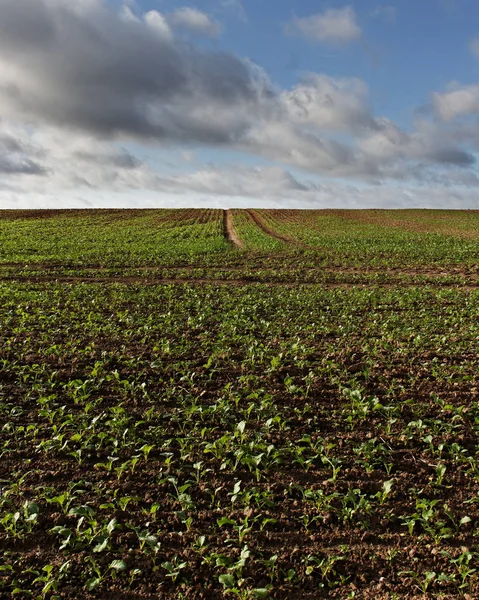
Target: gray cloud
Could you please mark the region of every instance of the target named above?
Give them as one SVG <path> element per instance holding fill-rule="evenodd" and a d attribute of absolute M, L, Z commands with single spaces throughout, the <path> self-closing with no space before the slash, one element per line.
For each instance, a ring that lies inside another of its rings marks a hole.
<path fill-rule="evenodd" d="M 99 0 L 71 4 L 65 0 L 22 0 L 22 10 L 15 0 L 4 0 L 0 25 L 0 65 L 3 71 L 0 86 L 0 106 L 5 114 L 62 126 L 75 127 L 106 136 L 125 135 L 162 140 L 193 140 L 208 143 L 210 127 L 212 143 L 227 142 L 246 127 L 244 115 L 272 92 L 266 77 L 258 77 L 258 71 L 247 62 L 229 54 L 218 52 L 207 52 L 180 42 L 169 36 L 168 30 L 159 28 L 163 16 L 152 11 L 142 19 L 126 19 L 115 13 Z M 214 114 L 216 110 L 234 114 L 235 109 L 240 116 L 234 124 L 231 118 L 227 129 L 219 127 Z M 212 108 L 209 122 L 192 109 L 204 106 Z M 185 124 L 184 117 L 189 114 L 193 115 Z"/>
<path fill-rule="evenodd" d="M 471 153 L 459 148 L 446 147 L 442 148 L 431 149 L 429 155 L 431 159 L 440 164 L 447 164 L 467 167 L 472 165 L 476 162 L 475 157 Z"/>
<path fill-rule="evenodd" d="M 16 158 L 9 156 L 0 156 L 0 174 L 5 175 L 46 175 L 47 173 L 46 169 L 36 162 L 28 158 Z"/>
<path fill-rule="evenodd" d="M 44 191 L 78 186 L 93 189 L 157 189 L 160 180 L 154 172 L 120 146 L 131 140 L 145 144 L 213 145 L 241 150 L 326 176 L 357 178 L 366 181 L 431 179 L 431 169 L 445 169 L 444 175 L 473 184 L 473 179 L 452 175 L 451 168 L 468 168 L 476 162 L 471 150 L 479 147 L 479 128 L 460 129 L 453 117 L 474 113 L 479 103 L 476 85 L 433 95 L 433 105 L 440 120 L 419 120 L 412 131 L 403 130 L 390 120 L 375 116 L 370 108 L 367 86 L 359 79 L 310 74 L 290 90 L 277 90 L 261 67 L 229 53 L 209 51 L 175 38 L 173 19 L 155 10 L 140 16 L 125 7 L 117 13 L 104 0 L 3 0 L 0 23 L 0 113 L 10 122 L 23 123 L 29 127 L 15 130 L 0 129 L 0 170 L 5 175 L 44 174 Z M 226 194 L 220 174 L 202 171 L 190 180 L 207 193 L 215 193 L 208 181 Z M 355 12 L 349 8 L 322 14 L 336 21 L 335 35 L 339 39 L 340 23 L 348 24 L 350 33 L 355 31 Z M 302 192 L 301 183 L 282 172 L 268 171 L 291 191 Z M 248 195 L 239 174 L 225 179 L 235 188 Z M 168 190 L 182 190 L 180 184 L 168 180 Z M 266 175 L 251 175 L 253 182 L 264 179 Z M 194 14 L 183 10 L 183 17 Z M 341 35 L 346 39 L 347 26 Z"/>
<path fill-rule="evenodd" d="M 46 175 L 49 171 L 39 160 L 42 155 L 40 149 L 33 144 L 25 133 L 20 129 L 6 126 L 0 120 L 0 175 Z"/>

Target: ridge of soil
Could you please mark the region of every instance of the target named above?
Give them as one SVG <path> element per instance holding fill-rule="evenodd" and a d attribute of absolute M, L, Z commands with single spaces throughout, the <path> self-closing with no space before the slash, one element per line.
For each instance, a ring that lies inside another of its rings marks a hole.
<path fill-rule="evenodd" d="M 7 269 L 17 269 L 23 271 L 23 275 L 33 270 L 47 270 L 51 273 L 55 273 L 59 270 L 74 270 L 84 272 L 103 272 L 125 270 L 143 272 L 149 272 L 153 275 L 158 271 L 178 271 L 211 270 L 216 271 L 220 268 L 223 272 L 240 272 L 245 270 L 249 263 L 234 265 L 197 266 L 188 264 L 184 265 L 180 264 L 166 265 L 159 264 L 153 265 L 128 265 L 124 266 L 91 264 L 83 265 L 54 262 L 31 262 L 27 264 L 23 262 L 0 262 L 0 271 Z M 419 276 L 430 276 L 463 275 L 461 276 L 475 275 L 479 273 L 479 269 L 471 267 L 442 265 L 438 266 L 427 265 L 414 267 L 383 266 L 379 267 L 373 266 L 358 267 L 356 266 L 342 265 L 340 266 L 321 266 L 320 270 L 324 273 L 371 275 L 377 274 Z M 306 272 L 313 272 L 319 270 L 318 266 L 302 266 L 301 271 Z M 262 272 L 267 270 L 274 271 L 283 268 L 283 265 L 274 265 L 270 267 L 261 267 Z M 12 277 L 12 272 L 7 275 Z"/>
<path fill-rule="evenodd" d="M 258 215 L 256 211 L 251 209 L 247 209 L 246 211 L 251 218 L 260 229 L 269 236 L 274 238 L 285 243 L 297 246 L 304 248 L 311 248 L 311 247 L 289 236 L 280 233 L 270 227 L 266 225 L 262 218 Z"/>
<path fill-rule="evenodd" d="M 43 283 L 50 282 L 70 284 L 76 283 L 97 284 L 112 284 L 116 283 L 127 284 L 157 285 L 194 284 L 229 285 L 242 286 L 256 284 L 272 287 L 283 287 L 318 286 L 330 289 L 338 288 L 371 287 L 391 288 L 398 287 L 423 287 L 432 286 L 443 289 L 453 289 L 474 290 L 479 289 L 479 282 L 455 283 L 445 282 L 433 283 L 429 281 L 405 281 L 373 282 L 369 281 L 349 282 L 331 282 L 294 280 L 290 281 L 270 281 L 252 277 L 251 278 L 225 279 L 211 277 L 193 278 L 163 278 L 130 276 L 93 277 L 71 276 L 32 276 L 10 275 L 0 277 L 0 282 L 35 283 Z"/>

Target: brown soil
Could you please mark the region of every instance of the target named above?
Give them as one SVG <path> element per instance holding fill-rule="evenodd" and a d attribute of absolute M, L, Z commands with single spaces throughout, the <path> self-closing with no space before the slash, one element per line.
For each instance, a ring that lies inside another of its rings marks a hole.
<path fill-rule="evenodd" d="M 167 271 L 180 271 L 210 270 L 215 271 L 219 269 L 224 272 L 241 272 L 248 268 L 248 261 L 243 265 L 223 265 L 204 267 L 193 265 L 174 264 L 108 266 L 96 264 L 81 265 L 56 262 L 0 262 L 0 271 L 6 269 L 17 269 L 22 270 L 24 275 L 29 271 L 45 270 L 53 274 L 57 270 L 76 270 L 84 272 L 102 272 L 106 270 L 116 271 L 123 271 L 127 270 L 155 274 L 158 270 Z M 398 266 L 386 267 L 367 266 L 363 267 L 341 265 L 336 267 L 332 266 L 324 266 L 320 267 L 306 266 L 301 267 L 301 272 L 317 272 L 343 274 L 352 274 L 368 276 L 376 274 L 414 276 L 464 276 L 479 275 L 479 267 L 473 266 L 453 265 L 402 267 Z M 261 268 L 264 272 L 267 268 L 273 271 L 277 269 L 285 269 L 283 264 L 275 266 L 273 262 L 277 255 L 270 255 L 265 258 L 271 259 L 270 267 Z"/>
<path fill-rule="evenodd" d="M 238 235 L 235 229 L 232 217 L 231 211 L 229 209 L 223 211 L 223 220 L 224 232 L 225 236 L 229 243 L 239 249 L 244 249 L 244 244 Z"/>
<path fill-rule="evenodd" d="M 61 513 L 56 505 L 41 503 L 41 522 L 35 532 L 26 535 L 23 541 L 15 541 L 0 533 L 0 543 L 9 556 L 23 557 L 23 566 L 40 570 L 44 564 L 58 564 L 67 553 L 71 563 L 66 590 L 62 584 L 60 598 L 111 599 L 218 599 L 231 597 L 222 591 L 217 580 L 219 569 L 191 550 L 197 536 L 206 532 L 208 547 L 218 553 L 237 556 L 228 543 L 235 534 L 231 527 L 216 527 L 218 517 L 225 516 L 225 511 L 212 510 L 209 489 L 217 490 L 221 506 L 231 506 L 226 516 L 239 522 L 246 517 L 276 517 L 278 521 L 248 534 L 245 540 L 256 559 L 246 566 L 244 576 L 260 587 L 268 583 L 261 560 L 277 555 L 280 566 L 271 600 L 331 598 L 336 600 L 350 598 L 361 599 L 468 598 L 452 585 L 436 586 L 433 594 L 421 594 L 413 579 L 399 574 L 411 571 L 440 573 L 449 566 L 438 545 L 410 537 L 399 515 L 412 513 L 410 487 L 420 488 L 426 497 L 440 497 L 454 508 L 470 497 L 478 482 L 464 473 L 446 453 L 442 460 L 447 462 L 446 484 L 439 491 L 434 485 L 435 466 L 425 444 L 417 437 L 401 440 L 394 434 L 384 437 L 380 418 L 372 416 L 346 431 L 337 430 L 338 399 L 330 382 L 318 378 L 310 392 L 311 414 L 321 414 L 319 435 L 341 451 L 342 470 L 337 481 L 331 480 L 328 468 L 317 458 L 306 471 L 288 460 L 259 483 L 245 468 L 234 475 L 220 468 L 220 463 L 208 458 L 212 470 L 208 479 L 190 489 L 196 507 L 191 532 L 178 521 L 178 502 L 173 498 L 171 485 L 158 476 L 165 467 L 162 453 L 138 465 L 134 476 L 117 479 L 116 473 L 95 469 L 94 464 L 107 458 L 95 447 L 81 466 L 61 452 L 47 458 L 38 452 L 29 457 L 28 475 L 22 492 L 33 498 L 37 487 L 55 485 L 55 489 L 68 489 L 68 482 L 88 481 L 76 504 L 90 504 L 100 516 L 109 514 L 100 510 L 98 497 L 89 491 L 92 485 L 104 487 L 105 503 L 116 488 L 120 497 L 134 497 L 127 510 L 114 513 L 122 528 L 113 534 L 113 551 L 93 555 L 106 573 L 110 562 L 117 557 L 126 561 L 129 572 L 141 571 L 129 591 L 124 589 L 127 579 L 106 577 L 101 590 L 91 594 L 84 591 L 84 552 L 74 549 L 59 553 L 59 538 L 51 533 L 52 527 L 60 525 L 75 529 L 78 519 Z M 357 509 L 362 518 L 341 521 L 339 500 L 332 500 L 330 513 L 302 500 L 301 488 L 323 492 L 327 496 L 355 489 L 371 499 L 381 491 L 384 480 L 394 479 L 393 494 L 385 505 L 375 503 L 377 516 L 366 508 Z M 275 380 L 266 374 L 264 381 L 275 391 L 276 403 L 292 429 L 272 429 L 270 443 L 283 448 L 292 438 L 300 445 L 304 435 L 317 440 L 318 428 L 309 419 L 299 418 L 289 396 L 283 392 L 282 378 L 293 371 L 292 364 Z M 354 449 L 376 437 L 390 450 L 391 475 L 378 465 L 368 474 L 358 463 Z M 386 394 L 391 377 L 403 382 L 406 389 L 398 402 L 408 398 L 411 368 L 406 359 L 392 374 L 385 362 L 374 366 L 373 380 L 362 383 L 379 394 Z M 319 558 L 344 555 L 333 567 L 347 581 L 337 589 L 319 588 L 322 580 L 319 569 L 307 577 L 305 557 L 313 555 Z M 168 425 L 168 436 L 157 438 L 158 447 L 180 457 L 173 439 L 184 437 L 172 418 L 175 401 L 164 403 L 155 415 L 158 425 Z M 244 488 L 255 487 L 275 501 L 276 509 L 231 503 L 228 493 L 237 478 Z M 148 527 L 160 531 L 161 547 L 157 558 L 138 551 L 138 540 L 129 524 L 144 528 L 147 517 L 155 520 Z M 203 402 L 205 406 L 222 396 L 224 388 L 236 375 L 228 369 L 213 371 Z M 429 393 L 437 384 L 426 373 L 414 392 L 423 399 L 424 413 L 432 420 L 439 412 Z M 188 564 L 175 587 L 156 566 L 176 556 Z M 477 398 L 468 390 L 460 390 L 452 384 L 444 384 L 441 394 L 472 409 Z M 474 547 L 474 529 L 472 525 L 455 537 L 459 546 L 445 547 L 457 557 L 461 546 Z M 21 450 L 0 464 L 0 479 L 10 480 L 13 470 L 21 464 Z M 11 418 L 17 426 L 43 422 L 35 407 Z M 123 407 L 139 421 L 146 407 L 141 399 L 127 397 Z M 354 373 L 361 357 L 344 357 L 339 350 L 333 357 Z M 19 383 L 5 389 L 24 410 L 27 406 Z M 465 448 L 477 445 L 476 435 L 461 430 L 460 444 Z M 304 584 L 303 590 L 284 579 L 290 568 Z M 113 342 L 103 339 L 99 350 L 113 356 Z M 67 379 L 73 376 L 59 360 L 55 367 Z M 73 366 L 78 377 L 86 378 L 85 364 Z M 468 515 L 477 523 L 477 503 L 471 503 Z M 73 414 L 80 408 L 69 399 L 62 399 Z M 160 505 L 155 517 L 146 516 L 154 502 Z M 205 376 L 203 359 L 195 371 L 198 377 Z M 158 380 L 158 372 L 152 370 L 141 375 Z M 297 379 L 306 374 L 309 365 L 294 373 Z M 430 355 L 417 355 L 417 362 L 431 361 Z M 26 364 L 38 361 L 35 355 L 23 358 Z M 477 599 L 477 584 L 471 580 L 472 594 Z M 200 453 L 185 461 L 206 460 Z M 453 437 L 441 440 L 447 446 L 457 439 Z M 414 534 L 425 536 L 418 524 Z M 123 377 L 134 377 L 134 373 L 121 372 Z M 105 411 L 110 400 L 105 396 Z M 155 391 L 162 388 L 159 380 Z"/>
<path fill-rule="evenodd" d="M 423 287 L 433 285 L 442 289 L 457 289 L 474 290 L 479 288 L 479 282 L 454 283 L 444 282 L 419 281 L 413 280 L 407 281 L 390 281 L 370 282 L 366 281 L 348 282 L 341 281 L 337 282 L 299 280 L 287 281 L 270 281 L 253 277 L 248 277 L 233 279 L 224 279 L 212 277 L 190 278 L 181 277 L 175 278 L 131 276 L 122 276 L 100 277 L 49 275 L 44 276 L 30 275 L 9 275 L 0 277 L 0 282 L 37 283 L 53 282 L 57 283 L 70 284 L 80 283 L 85 284 L 104 284 L 157 285 L 225 285 L 242 286 L 254 284 L 266 285 L 272 287 L 285 287 L 318 286 L 324 288 L 332 288 L 377 287 L 387 288 L 398 287 Z"/>

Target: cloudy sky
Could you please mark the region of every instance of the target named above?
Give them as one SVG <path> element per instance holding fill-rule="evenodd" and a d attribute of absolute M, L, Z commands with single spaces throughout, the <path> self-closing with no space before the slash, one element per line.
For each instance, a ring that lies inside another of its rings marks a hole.
<path fill-rule="evenodd" d="M 364 0 L 348 3 L 332 0 L 0 0 L 0 208 L 41 207 L 174 206 L 323 208 L 328 207 L 392 207 L 479 208 L 479 3 L 475 0 Z"/>

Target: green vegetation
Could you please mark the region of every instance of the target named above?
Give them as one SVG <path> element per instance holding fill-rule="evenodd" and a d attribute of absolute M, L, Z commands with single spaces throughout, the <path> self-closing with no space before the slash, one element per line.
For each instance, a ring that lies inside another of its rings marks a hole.
<path fill-rule="evenodd" d="M 30 212 L 0 211 L 0 262 L 58 263 L 78 265 L 86 264 L 122 266 L 126 264 L 131 266 L 152 264 L 191 263 L 203 255 L 228 250 L 228 245 L 223 235 L 222 210 L 195 211 L 191 210 L 145 210 L 125 211 L 119 210 L 73 211 L 38 211 Z"/>
<path fill-rule="evenodd" d="M 328 261 L 337 265 L 346 264 L 379 266 L 404 265 L 415 266 L 427 264 L 455 264 L 476 263 L 479 258 L 478 236 L 479 215 L 471 211 L 344 211 L 257 211 L 266 224 L 279 233 L 288 235 L 303 243 L 318 249 L 328 257 Z"/>
<path fill-rule="evenodd" d="M 464 247 L 464 262 L 447 267 L 435 241 L 414 269 L 401 269 L 396 262 L 413 256 L 399 247 L 384 270 L 372 268 L 387 241 L 382 224 L 365 269 L 349 263 L 351 250 L 328 254 L 272 238 L 272 246 L 240 251 L 225 242 L 221 211 L 166 213 L 156 236 L 164 240 L 155 250 L 153 232 L 145 244 L 124 254 L 125 238 L 114 234 L 143 224 L 149 232 L 161 210 L 142 214 L 100 213 L 0 220 L 0 230 L 9 243 L 2 250 L 4 265 L 0 270 L 0 539 L 3 555 L 0 565 L 0 596 L 7 598 L 415 598 L 478 597 L 479 469 L 477 458 L 479 427 L 479 287 L 471 240 L 448 235 Z M 279 235 L 297 237 L 293 226 L 278 225 L 281 215 L 260 212 L 261 219 Z M 53 240 L 68 221 L 71 225 L 61 253 L 55 256 Z M 113 239 L 111 250 L 95 254 L 95 234 L 101 248 Z M 432 237 L 415 233 L 426 248 Z M 42 221 L 53 234 L 38 235 Z M 81 223 L 87 239 L 81 244 Z"/>

